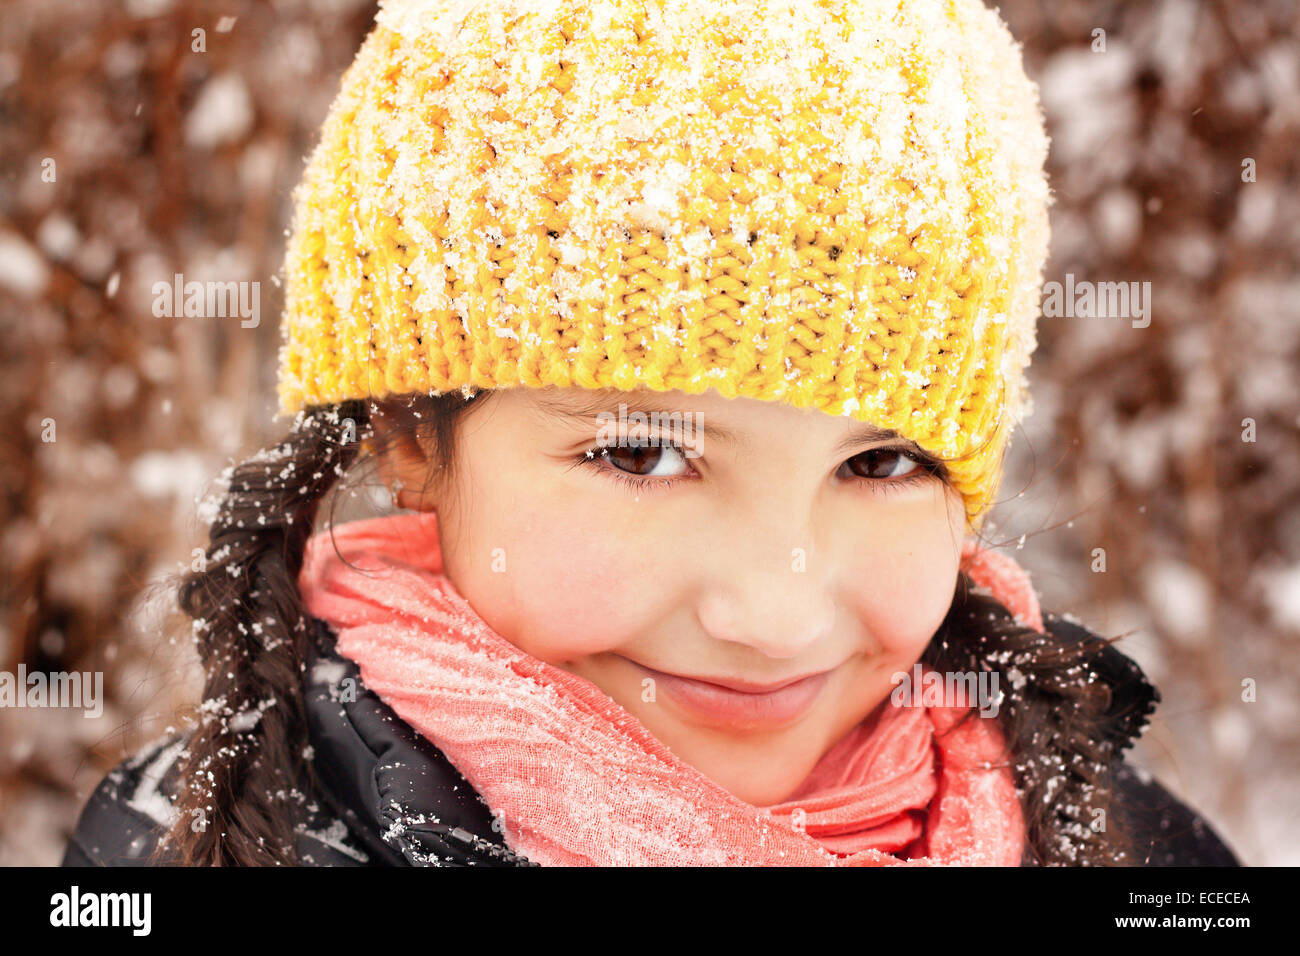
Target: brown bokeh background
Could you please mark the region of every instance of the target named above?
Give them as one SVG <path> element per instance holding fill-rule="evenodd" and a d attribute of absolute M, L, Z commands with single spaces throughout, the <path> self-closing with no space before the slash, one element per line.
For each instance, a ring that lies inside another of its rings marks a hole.
<path fill-rule="evenodd" d="M 339 79 L 374 17 L 371 0 L 249 2 L 9 0 L 0 19 L 0 501 L 0 670 L 104 671 L 108 704 L 101 719 L 61 710 L 0 709 L 0 864 L 55 863 L 87 792 L 115 761 L 177 722 L 196 691 L 187 627 L 174 608 L 169 577 L 207 542 L 201 518 L 225 466 L 280 437 L 274 399 L 280 261 L 292 190 Z M 1247 863 L 1300 864 L 1300 169 L 1300 12 L 1293 0 L 1008 1 L 998 3 L 1041 90 L 1053 143 L 1049 168 L 1055 196 L 1049 280 L 1150 281 L 1153 309 L 1147 329 L 1123 319 L 1041 318 L 1032 375 L 1036 409 L 1015 441 L 988 536 L 1029 569 L 1047 607 L 1123 640 L 1165 698 L 1135 758 L 1211 819 Z M 154 318 L 151 287 L 180 271 L 186 279 L 261 282 L 261 325 L 244 329 L 238 319 Z"/>

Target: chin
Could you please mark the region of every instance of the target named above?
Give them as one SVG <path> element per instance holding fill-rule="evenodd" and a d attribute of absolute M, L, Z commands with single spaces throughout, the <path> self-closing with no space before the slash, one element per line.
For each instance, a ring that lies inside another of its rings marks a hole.
<path fill-rule="evenodd" d="M 815 752 L 804 754 L 773 748 L 769 740 L 767 747 L 745 747 L 733 738 L 729 741 L 720 741 L 706 748 L 696 746 L 678 749 L 670 747 L 682 761 L 737 798 L 753 805 L 762 807 L 784 802 L 800 785 L 815 764 L 818 756 Z M 750 753 L 737 753 L 744 749 L 750 749 Z"/>
<path fill-rule="evenodd" d="M 701 772 L 740 800 L 759 807 L 771 806 L 785 801 L 789 795 L 795 791 L 802 779 L 792 779 L 787 776 L 769 777 L 763 773 L 763 768 L 728 768 L 725 772 L 717 773 Z"/>

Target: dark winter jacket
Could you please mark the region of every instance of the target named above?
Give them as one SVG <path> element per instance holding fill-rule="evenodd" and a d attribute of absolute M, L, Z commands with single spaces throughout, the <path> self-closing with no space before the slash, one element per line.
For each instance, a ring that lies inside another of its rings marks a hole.
<path fill-rule="evenodd" d="M 319 639 L 307 668 L 306 701 L 312 767 L 318 779 L 308 817 L 297 826 L 296 855 L 306 865 L 533 865 L 507 848 L 486 804 L 438 749 L 416 732 L 362 684 L 356 665 L 333 652 L 334 635 L 321 621 Z M 1208 824 L 1156 782 L 1123 763 L 1122 753 L 1143 729 L 1159 697 L 1133 662 L 1113 648 L 1107 648 L 1100 662 L 1101 673 L 1114 687 L 1112 709 L 1117 758 L 1112 814 L 1137 840 L 1145 866 L 1236 866 L 1241 864 Z M 187 741 L 180 734 L 158 742 L 112 770 L 92 794 L 69 841 L 62 865 L 147 866 L 168 821 L 177 787 L 177 760 Z M 1084 639 L 1087 630 L 1050 614 L 1044 619 L 1052 633 L 1067 641 Z M 340 687 L 356 690 L 340 696 Z"/>

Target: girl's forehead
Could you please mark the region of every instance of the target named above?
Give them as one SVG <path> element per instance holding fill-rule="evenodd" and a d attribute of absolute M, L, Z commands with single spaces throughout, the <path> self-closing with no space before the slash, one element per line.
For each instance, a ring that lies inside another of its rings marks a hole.
<path fill-rule="evenodd" d="M 798 409 L 786 404 L 746 398 L 728 398 L 711 390 L 701 393 L 688 393 L 676 390 L 658 391 L 643 389 L 624 391 L 613 389 L 546 388 L 516 390 L 521 400 L 546 417 L 575 425 L 590 425 L 604 422 L 622 424 L 635 414 L 645 416 L 644 424 L 694 427 L 712 439 L 737 445 L 775 430 L 821 431 L 848 444 L 899 438 L 898 432 L 871 423 L 826 414 L 814 409 Z"/>

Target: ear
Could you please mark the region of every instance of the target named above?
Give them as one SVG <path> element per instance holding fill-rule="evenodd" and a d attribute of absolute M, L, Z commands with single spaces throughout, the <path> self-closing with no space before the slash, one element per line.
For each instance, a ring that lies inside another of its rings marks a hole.
<path fill-rule="evenodd" d="M 381 414 L 374 414 L 372 420 L 375 436 L 375 457 L 378 476 L 391 493 L 396 487 L 395 505 L 400 508 L 417 511 L 437 511 L 437 501 L 434 486 L 426 487 L 432 462 L 409 428 L 399 428 Z"/>

